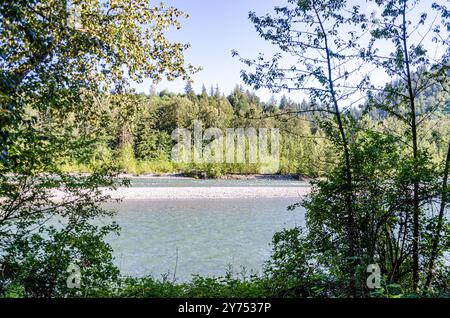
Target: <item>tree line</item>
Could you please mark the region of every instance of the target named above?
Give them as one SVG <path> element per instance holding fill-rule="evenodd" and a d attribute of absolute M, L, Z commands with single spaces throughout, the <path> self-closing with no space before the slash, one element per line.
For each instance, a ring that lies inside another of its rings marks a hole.
<path fill-rule="evenodd" d="M 224 174 L 254 174 L 263 172 L 260 164 L 182 164 L 171 161 L 171 150 L 175 143 L 170 136 L 176 128 L 193 129 L 194 121 L 200 120 L 205 128 L 216 127 L 224 131 L 228 128 L 278 128 L 281 133 L 280 169 L 275 173 L 306 176 L 314 178 L 322 176 L 332 168 L 335 152 L 329 146 L 330 140 L 315 119 L 316 114 L 309 111 L 311 103 L 305 99 L 298 103 L 283 95 L 278 103 L 274 96 L 267 102 L 262 102 L 255 93 L 239 85 L 227 96 L 220 92 L 218 87 L 211 87 L 209 94 L 204 85 L 201 94 L 196 94 L 188 82 L 184 93 L 178 94 L 164 90 L 158 93 L 153 90 L 151 94 L 104 95 L 98 98 L 95 109 L 102 114 L 96 124 L 89 123 L 84 127 L 97 137 L 97 142 L 90 157 L 78 158 L 70 158 L 64 167 L 67 172 L 90 172 L 93 166 L 116 160 L 123 172 L 132 174 L 153 173 L 184 173 L 189 175 L 194 171 L 208 172 L 208 177 L 219 177 Z M 436 135 L 427 137 L 431 156 L 437 161 L 442 160 L 445 150 L 445 144 L 437 136 L 445 135 L 445 109 L 440 109 L 441 117 L 430 119 L 430 124 L 436 127 Z M 362 104 L 349 109 L 349 113 L 355 118 L 363 118 L 367 127 L 389 121 L 383 110 L 370 111 L 364 116 L 363 111 L 367 105 Z M 443 91 L 432 91 L 424 101 L 419 103 L 422 108 L 436 100 L 443 99 Z"/>

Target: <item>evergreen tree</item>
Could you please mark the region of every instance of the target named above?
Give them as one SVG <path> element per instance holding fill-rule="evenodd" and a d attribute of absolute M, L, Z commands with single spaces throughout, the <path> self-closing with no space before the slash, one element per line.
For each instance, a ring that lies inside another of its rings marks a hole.
<path fill-rule="evenodd" d="M 192 86 L 192 83 L 189 81 L 188 81 L 185 86 L 185 94 L 188 96 L 190 96 L 194 95 L 195 97 L 195 92 Z"/>
<path fill-rule="evenodd" d="M 202 88 L 201 96 L 207 96 L 207 90 L 205 85 L 203 83 Z"/>
<path fill-rule="evenodd" d="M 267 103 L 265 107 L 265 110 L 269 112 L 270 112 L 274 111 L 277 107 L 277 100 L 275 96 L 276 95 L 272 95 L 268 102 Z"/>
<path fill-rule="evenodd" d="M 221 97 L 221 93 L 220 91 L 219 86 L 220 85 L 216 84 L 215 92 L 214 93 L 214 97 L 217 99 Z"/>
<path fill-rule="evenodd" d="M 279 105 L 279 109 L 282 110 L 291 110 L 292 108 L 292 102 L 285 96 L 287 95 L 283 95 L 280 101 Z"/>

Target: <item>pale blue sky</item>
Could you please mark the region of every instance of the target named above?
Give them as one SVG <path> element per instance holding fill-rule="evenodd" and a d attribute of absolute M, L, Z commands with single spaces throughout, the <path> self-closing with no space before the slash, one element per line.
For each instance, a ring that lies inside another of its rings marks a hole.
<path fill-rule="evenodd" d="M 196 66 L 200 66 L 204 69 L 193 76 L 194 83 L 193 87 L 199 94 L 203 83 L 209 92 L 211 85 L 215 87 L 217 83 L 222 93 L 229 94 L 237 83 L 243 85 L 240 75 L 241 69 L 248 69 L 238 59 L 231 56 L 231 51 L 236 50 L 243 56 L 249 58 L 257 57 L 259 52 L 263 52 L 266 57 L 271 57 L 276 50 L 274 46 L 260 38 L 253 25 L 248 19 L 248 11 L 255 11 L 260 15 L 273 12 L 273 7 L 286 5 L 287 0 L 163 0 L 168 5 L 173 6 L 189 14 L 191 18 L 181 21 L 183 26 L 181 30 L 172 30 L 167 33 L 169 39 L 177 42 L 190 43 L 192 47 L 185 53 L 186 61 Z M 438 13 L 431 11 L 431 3 L 436 2 L 444 4 L 450 0 L 422 0 L 414 10 L 408 13 L 413 23 L 417 23 L 421 12 L 426 12 L 434 16 Z M 166 88 L 173 92 L 184 92 L 185 82 L 181 80 L 176 80 L 172 82 L 164 81 L 157 85 L 157 90 L 160 91 Z M 379 8 L 366 0 L 349 0 L 350 4 L 360 4 L 364 13 L 369 13 Z M 139 92 L 149 93 L 152 83 L 149 79 L 142 83 L 132 85 Z M 372 77 L 373 81 L 377 80 L 382 84 L 391 79 L 381 71 Z M 263 89 L 256 92 L 262 100 L 267 101 L 273 93 Z M 305 96 L 300 93 L 287 94 L 295 101 L 299 101 Z M 429 26 L 425 25 L 423 31 L 419 29 L 415 31 L 414 37 L 420 37 Z M 425 46 L 432 51 L 435 45 L 430 42 Z M 389 51 L 388 46 L 384 47 L 382 42 L 380 49 Z M 282 94 L 277 94 L 278 101 Z M 413 38 L 410 43 L 414 43 Z"/>
<path fill-rule="evenodd" d="M 255 11 L 261 15 L 272 11 L 274 6 L 286 4 L 286 0 L 165 0 L 166 5 L 171 5 L 189 14 L 190 18 L 182 21 L 183 29 L 167 33 L 170 39 L 182 42 L 188 42 L 193 46 L 186 52 L 186 60 L 194 65 L 203 67 L 202 71 L 193 76 L 194 83 L 193 87 L 199 94 L 203 83 L 210 91 L 210 86 L 218 84 L 221 91 L 227 94 L 231 92 L 236 84 L 243 84 L 240 78 L 240 70 L 246 67 L 236 58 L 232 58 L 231 52 L 234 48 L 245 57 L 255 57 L 261 51 L 270 56 L 273 51 L 273 46 L 260 38 L 248 18 L 248 11 Z M 184 92 L 185 83 L 181 79 L 172 82 L 164 81 L 157 86 L 158 90 L 168 89 L 174 92 Z M 151 81 L 144 81 L 143 83 L 134 85 L 137 91 L 148 93 L 151 85 Z M 265 100 L 270 99 L 271 93 L 265 90 L 257 92 L 259 96 Z"/>

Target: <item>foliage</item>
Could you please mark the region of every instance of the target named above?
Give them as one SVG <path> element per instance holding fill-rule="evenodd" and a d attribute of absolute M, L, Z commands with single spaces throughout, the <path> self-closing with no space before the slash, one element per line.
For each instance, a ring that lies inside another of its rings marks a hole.
<path fill-rule="evenodd" d="M 204 129 L 215 127 L 222 129 L 225 135 L 225 129 L 232 127 L 243 128 L 279 128 L 281 133 L 281 165 L 278 172 L 284 174 L 297 174 L 319 176 L 324 173 L 333 154 L 327 150 L 327 141 L 322 132 L 317 130 L 307 118 L 300 116 L 295 120 L 277 108 L 268 113 L 264 110 L 266 106 L 253 94 L 238 87 L 227 97 L 220 96 L 194 95 L 190 96 L 175 94 L 156 96 L 121 94 L 99 98 L 98 105 L 105 120 L 101 126 L 85 130 L 101 141 L 91 146 L 92 156 L 77 157 L 70 154 L 66 159 L 70 163 L 65 167 L 66 171 L 77 172 L 90 171 L 103 160 L 107 163 L 117 155 L 122 171 L 130 173 L 171 173 L 201 170 L 213 177 L 226 173 L 258 173 L 262 171 L 257 164 L 218 164 L 210 165 L 199 163 L 180 164 L 171 161 L 171 151 L 175 141 L 170 138 L 173 130 L 177 128 L 193 129 L 194 121 L 201 120 Z M 75 135 L 71 139 L 76 140 L 84 137 Z M 208 173 L 214 171 L 219 173 Z"/>
<path fill-rule="evenodd" d="M 269 61 L 261 54 L 257 59 L 247 59 L 234 52 L 250 69 L 242 72 L 243 81 L 257 89 L 263 87 L 273 91 L 292 90 L 304 91 L 309 95 L 310 103 L 304 111 L 314 114 L 317 125 L 329 141 L 334 154 L 331 169 L 325 173 L 325 179 L 315 182 L 312 193 L 301 203 L 306 209 L 307 226 L 306 243 L 314 248 L 314 260 L 337 284 L 328 288 L 332 294 L 356 297 L 368 295 L 365 270 L 369 264 L 379 263 L 387 285 L 398 284 L 408 293 L 427 292 L 432 280 L 445 274 L 445 266 L 434 266 L 434 258 L 443 259 L 448 251 L 447 239 L 448 219 L 445 215 L 448 210 L 448 168 L 442 169 L 441 165 L 448 167 L 448 159 L 424 142 L 422 138 L 448 137 L 448 119 L 443 108 L 447 105 L 449 88 L 448 65 L 448 11 L 445 6 L 431 4 L 437 18 L 429 20 L 427 12 L 415 14 L 419 21 L 413 24 L 409 15 L 416 10 L 417 1 L 375 1 L 382 13 L 379 18 L 363 14 L 360 5 L 338 0 L 310 1 L 287 1 L 286 6 L 276 7 L 273 15 L 258 16 L 251 12 L 249 17 L 261 37 L 275 45 L 280 50 Z M 378 86 L 373 82 L 367 69 L 373 67 L 395 80 Z M 364 94 L 368 97 L 362 106 L 363 112 L 350 111 Z M 428 52 L 425 43 L 436 43 L 436 51 Z M 445 154 L 449 146 L 445 140 L 438 148 Z M 380 117 L 366 118 L 374 110 Z M 366 34 L 370 34 L 368 47 L 361 44 L 367 40 Z M 291 237 L 287 236 L 283 239 L 295 246 Z M 441 122 L 447 127 L 437 132 Z M 428 283 L 422 286 L 418 283 L 426 279 Z M 381 50 L 387 41 L 392 45 Z M 298 114 L 304 110 L 296 110 L 290 113 Z M 289 103 L 284 98 L 283 109 Z"/>
<path fill-rule="evenodd" d="M 109 284 L 117 279 L 119 272 L 112 262 L 112 249 L 108 244 L 104 243 L 104 239 L 107 234 L 117 230 L 117 226 L 106 226 L 99 229 L 92 225 L 83 224 L 72 224 L 61 231 L 53 227 L 42 228 L 38 231 L 30 235 L 19 234 L 16 240 L 4 250 L 1 286 L 0 287 L 0 295 L 6 291 L 6 295 L 21 286 L 20 297 L 63 297 L 67 296 L 86 297 L 97 291 L 109 288 Z M 67 281 L 70 277 L 68 270 L 71 265 L 79 266 L 80 270 L 80 276 L 81 288 L 68 288 Z"/>
<path fill-rule="evenodd" d="M 186 79 L 197 69 L 185 63 L 183 54 L 189 45 L 170 42 L 164 35 L 169 27 L 180 27 L 179 19 L 187 16 L 177 9 L 161 5 L 154 7 L 146 0 L 120 1 L 105 1 L 87 0 L 73 1 L 69 7 L 66 1 L 1 1 L 0 9 L 0 263 L 6 272 L 0 278 L 1 292 L 13 296 L 42 297 L 75 295 L 65 287 L 66 269 L 71 262 L 82 266 L 85 284 L 82 290 L 84 296 L 96 289 L 103 289 L 118 273 L 112 264 L 111 249 L 104 241 L 105 235 L 116 230 L 116 226 L 96 227 L 89 223 L 95 218 L 110 216 L 113 212 L 102 209 L 101 204 L 110 199 L 102 193 L 102 188 L 114 189 L 117 185 L 128 185 L 127 181 L 115 180 L 119 168 L 112 158 L 113 152 L 105 146 L 111 141 L 100 129 L 106 116 L 117 111 L 117 101 L 111 93 L 126 92 L 130 80 L 139 81 L 146 77 L 157 81 L 163 78 L 173 79 L 180 77 Z M 67 174 L 67 169 L 74 161 L 90 165 L 90 175 Z M 98 96 L 109 96 L 108 104 L 99 100 Z"/>
<path fill-rule="evenodd" d="M 271 293 L 277 297 L 302 297 L 302 298 L 330 296 L 330 291 L 328 287 L 330 278 L 321 270 L 314 256 L 314 249 L 305 238 L 300 228 L 294 228 L 276 233 L 273 238 L 273 250 L 271 258 L 267 263 L 265 269 L 265 273 L 268 278 Z"/>

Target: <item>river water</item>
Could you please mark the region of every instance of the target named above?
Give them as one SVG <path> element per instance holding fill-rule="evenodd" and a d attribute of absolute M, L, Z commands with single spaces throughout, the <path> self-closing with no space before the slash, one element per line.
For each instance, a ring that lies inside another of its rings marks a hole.
<path fill-rule="evenodd" d="M 114 249 L 115 262 L 123 274 L 135 276 L 153 275 L 156 279 L 166 274 L 172 279 L 175 273 L 176 281 L 187 281 L 194 273 L 206 276 L 222 276 L 230 266 L 236 274 L 244 269 L 248 272 L 260 272 L 264 262 L 269 259 L 271 251 L 271 240 L 274 233 L 285 228 L 290 228 L 304 225 L 304 210 L 287 211 L 288 206 L 299 201 L 299 198 L 284 198 L 194 199 L 172 200 L 127 200 L 111 206 L 118 212 L 114 219 L 121 227 L 121 235 L 108 237 L 108 241 Z M 153 187 L 259 187 L 287 187 L 298 186 L 302 183 L 295 181 L 261 180 L 244 181 L 226 180 L 168 180 L 141 179 L 132 181 L 132 187 L 143 188 L 148 192 Z"/>

